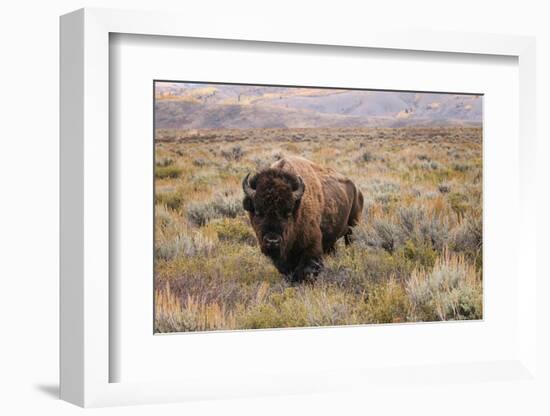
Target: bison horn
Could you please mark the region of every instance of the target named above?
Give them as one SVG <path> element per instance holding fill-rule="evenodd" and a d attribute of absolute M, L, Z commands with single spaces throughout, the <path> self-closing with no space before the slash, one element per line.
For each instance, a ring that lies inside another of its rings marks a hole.
<path fill-rule="evenodd" d="M 301 177 L 297 175 L 297 183 L 295 188 L 293 191 L 293 195 L 296 201 L 300 200 L 302 197 L 304 193 L 305 189 L 305 185 Z"/>
<path fill-rule="evenodd" d="M 254 197 L 256 191 L 250 186 L 249 179 L 250 174 L 249 172 L 243 180 L 242 185 L 244 193 L 249 197 L 252 198 Z"/>

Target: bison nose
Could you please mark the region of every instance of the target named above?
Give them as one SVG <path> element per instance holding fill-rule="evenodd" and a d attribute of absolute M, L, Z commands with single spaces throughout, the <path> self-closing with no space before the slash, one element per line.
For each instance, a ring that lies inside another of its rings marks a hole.
<path fill-rule="evenodd" d="M 267 246 L 274 247 L 278 246 L 281 242 L 281 238 L 280 236 L 273 233 L 267 233 L 263 238 L 264 242 Z"/>

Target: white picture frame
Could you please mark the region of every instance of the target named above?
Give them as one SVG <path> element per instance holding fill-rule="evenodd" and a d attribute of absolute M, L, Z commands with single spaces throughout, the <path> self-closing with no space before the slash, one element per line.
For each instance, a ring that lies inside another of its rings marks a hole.
<path fill-rule="evenodd" d="M 451 33 L 406 32 L 371 30 L 341 32 L 328 36 L 323 30 L 283 31 L 276 25 L 251 26 L 236 33 L 229 21 L 205 26 L 203 22 L 184 19 L 176 14 L 96 9 L 83 9 L 61 17 L 61 303 L 60 307 L 61 327 L 60 352 L 61 398 L 84 407 L 190 400 L 200 398 L 234 397 L 267 394 L 318 392 L 351 389 L 361 390 L 361 386 L 392 382 L 409 377 L 411 369 L 400 370 L 385 368 L 367 371 L 334 370 L 321 377 L 317 374 L 281 374 L 260 380 L 251 380 L 247 383 L 232 383 L 231 374 L 221 374 L 215 382 L 205 377 L 178 381 L 122 382 L 110 382 L 110 363 L 116 359 L 109 347 L 110 302 L 109 215 L 110 164 L 109 151 L 109 36 L 113 33 L 271 42 L 286 44 L 327 45 L 338 47 L 375 48 L 462 54 L 502 55 L 516 57 L 519 63 L 519 187 L 519 237 L 517 242 L 518 270 L 523 270 L 517 294 L 518 353 L 506 360 L 462 364 L 446 363 L 416 367 L 413 376 L 423 380 L 433 379 L 436 375 L 475 383 L 485 379 L 471 374 L 500 374 L 507 380 L 536 380 L 536 307 L 535 232 L 536 228 L 534 179 L 535 175 L 535 42 L 533 38 L 502 35 Z"/>

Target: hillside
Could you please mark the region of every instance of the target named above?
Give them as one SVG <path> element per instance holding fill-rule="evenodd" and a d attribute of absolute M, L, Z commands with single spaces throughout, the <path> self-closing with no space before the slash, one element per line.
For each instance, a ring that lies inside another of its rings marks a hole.
<path fill-rule="evenodd" d="M 482 117 L 482 96 L 447 94 L 305 88 L 209 84 L 172 83 L 156 82 L 155 119 L 157 128 L 293 128 L 361 127 L 370 126 L 398 127 L 416 125 L 480 125 Z"/>

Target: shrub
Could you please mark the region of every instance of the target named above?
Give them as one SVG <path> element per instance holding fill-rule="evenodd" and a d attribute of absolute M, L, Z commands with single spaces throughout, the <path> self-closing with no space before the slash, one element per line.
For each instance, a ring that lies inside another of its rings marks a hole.
<path fill-rule="evenodd" d="M 157 259 L 167 260 L 171 260 L 179 256 L 193 257 L 201 255 L 206 256 L 211 255 L 215 247 L 215 242 L 208 238 L 199 232 L 194 232 L 190 234 L 180 234 L 170 241 L 165 241 L 160 244 L 156 244 L 155 254 Z"/>
<path fill-rule="evenodd" d="M 226 193 L 224 193 L 217 196 L 214 201 L 214 206 L 217 211 L 221 216 L 229 218 L 234 218 L 244 213 L 241 197 Z"/>
<path fill-rule="evenodd" d="M 155 177 L 159 179 L 170 178 L 176 178 L 180 176 L 182 172 L 182 169 L 176 166 L 172 165 L 167 165 L 169 166 L 156 166 L 155 171 Z"/>
<path fill-rule="evenodd" d="M 181 194 L 177 192 L 159 192 L 161 193 L 156 193 L 155 198 L 157 204 L 162 204 L 169 208 L 169 209 L 176 210 L 180 208 L 183 202 L 183 198 Z"/>
<path fill-rule="evenodd" d="M 239 161 L 243 158 L 244 152 L 241 146 L 237 145 L 228 150 L 222 149 L 221 153 L 224 158 L 229 161 Z"/>
<path fill-rule="evenodd" d="M 192 163 L 194 166 L 201 167 L 205 166 L 209 163 L 208 162 L 206 159 L 202 158 L 197 158 L 193 159 Z"/>
<path fill-rule="evenodd" d="M 374 201 L 384 205 L 390 204 L 391 202 L 395 202 L 399 199 L 401 187 L 400 187 L 399 183 L 392 181 L 385 181 L 375 180 L 367 185 L 366 193 L 372 195 Z"/>
<path fill-rule="evenodd" d="M 427 212 L 425 208 L 417 205 L 405 207 L 400 207 L 397 211 L 395 220 L 389 220 L 382 218 L 375 219 L 368 225 L 360 225 L 354 228 L 354 236 L 359 245 L 381 248 L 390 253 L 394 253 L 408 244 L 407 252 L 401 253 L 411 260 L 417 260 L 424 264 L 433 264 L 432 251 L 441 251 L 448 242 L 449 238 L 449 227 L 444 218 Z"/>
<path fill-rule="evenodd" d="M 438 260 L 431 271 L 414 270 L 407 284 L 407 292 L 411 307 L 411 315 L 408 319 L 424 321 L 443 320 L 476 319 L 482 318 L 482 303 L 481 280 L 474 268 L 466 263 L 463 256 L 452 256 L 446 251 L 442 257 Z"/>
<path fill-rule="evenodd" d="M 446 194 L 450 192 L 451 191 L 451 187 L 450 184 L 446 183 L 440 183 L 438 187 L 438 191 L 443 194 Z"/>
<path fill-rule="evenodd" d="M 276 151 L 271 154 L 271 158 L 275 161 L 277 161 L 283 158 L 284 156 L 283 152 L 279 150 Z"/>
<path fill-rule="evenodd" d="M 442 251 L 447 243 L 449 238 L 449 227 L 444 218 L 436 216 L 431 216 L 430 218 L 426 218 L 420 225 L 419 230 L 419 239 L 424 242 L 431 244 L 432 247 L 438 251 Z"/>
<path fill-rule="evenodd" d="M 422 163 L 418 165 L 419 164 L 415 165 L 415 166 L 420 169 L 427 170 L 431 170 L 431 166 L 429 161 L 423 161 Z"/>
<path fill-rule="evenodd" d="M 367 163 L 369 163 L 375 160 L 375 156 L 369 151 L 367 149 L 362 155 L 362 160 Z"/>
<path fill-rule="evenodd" d="M 454 229 L 450 239 L 450 248 L 457 253 L 463 253 L 468 257 L 474 260 L 478 269 L 481 269 L 482 263 L 482 253 L 483 233 L 481 215 L 476 216 L 469 216 L 464 219 L 457 228 Z"/>
<path fill-rule="evenodd" d="M 192 202 L 187 205 L 186 210 L 188 220 L 198 226 L 203 226 L 213 219 L 219 217 L 219 214 L 215 208 L 213 202 Z"/>
<path fill-rule="evenodd" d="M 398 182 L 390 181 L 383 181 L 376 179 L 369 185 L 370 191 L 376 193 L 374 194 L 396 193 L 400 192 L 401 188 Z"/>
<path fill-rule="evenodd" d="M 252 158 L 252 162 L 253 162 L 257 171 L 260 171 L 266 168 L 268 168 L 271 163 L 271 161 L 265 158 L 264 158 L 256 156 Z"/>
<path fill-rule="evenodd" d="M 284 303 L 280 300 L 278 305 L 271 303 L 264 303 L 256 305 L 249 309 L 239 322 L 240 326 L 246 329 L 274 328 L 289 327 L 299 327 L 308 326 L 305 318 L 305 314 L 304 306 L 293 300 L 285 300 Z M 279 296 L 275 296 L 274 299 L 279 299 Z"/>
<path fill-rule="evenodd" d="M 372 228 L 369 224 L 368 226 L 366 219 L 367 215 L 365 215 L 365 219 L 353 228 L 353 232 L 352 237 L 353 241 L 353 245 L 363 248 L 374 245 L 375 243 Z"/>
<path fill-rule="evenodd" d="M 408 277 L 415 266 L 416 265 L 403 255 L 402 249 L 393 254 L 382 250 L 368 252 L 366 258 L 364 272 L 367 282 L 383 282 L 393 278 L 399 281 L 402 281 Z"/>
<path fill-rule="evenodd" d="M 249 245 L 221 241 L 216 245 L 216 249 L 207 256 L 200 256 L 188 257 L 182 256 L 175 258 L 169 263 L 160 263 L 157 272 L 172 279 L 181 280 L 186 286 L 191 278 L 206 282 L 212 282 L 217 292 L 222 294 L 224 286 L 232 284 L 239 288 L 247 288 L 260 282 L 281 283 L 283 278 L 266 257 L 262 255 L 258 249 Z M 218 238 L 215 234 L 214 240 Z M 204 292 L 199 291 L 202 295 Z"/>
<path fill-rule="evenodd" d="M 250 225 L 246 224 L 242 221 L 233 219 L 223 218 L 223 219 L 212 221 L 209 225 L 216 233 L 221 241 L 231 241 L 237 243 L 244 243 L 254 245 L 256 242 L 256 237 Z"/>
<path fill-rule="evenodd" d="M 156 162 L 156 166 L 159 167 L 166 167 L 174 164 L 174 160 L 169 158 L 165 158 Z"/>
<path fill-rule="evenodd" d="M 155 226 L 160 228 L 162 230 L 171 227 L 174 223 L 174 219 L 172 214 L 165 205 L 155 205 Z"/>
<path fill-rule="evenodd" d="M 436 161 L 431 161 L 429 165 L 432 170 L 436 170 L 440 169 L 441 165 Z"/>
<path fill-rule="evenodd" d="M 218 194 L 213 200 L 202 202 L 193 202 L 187 205 L 187 218 L 193 223 L 198 226 L 204 226 L 213 219 L 222 218 L 234 218 L 244 213 L 244 211 L 240 197 L 222 194 Z"/>
<path fill-rule="evenodd" d="M 393 279 L 391 278 L 385 282 L 373 285 L 368 293 L 365 309 L 366 315 L 368 322 L 377 323 L 394 323 L 406 321 L 409 307 L 409 302 L 404 287 Z"/>
<path fill-rule="evenodd" d="M 244 328 L 266 328 L 289 327 L 318 326 L 351 324 L 358 323 L 357 316 L 357 311 L 353 310 L 353 305 L 360 304 L 354 295 L 319 283 L 314 286 L 303 286 L 295 288 L 290 287 L 284 288 L 280 291 L 273 293 L 262 302 L 257 303 L 244 313 L 239 322 Z"/>
<path fill-rule="evenodd" d="M 426 215 L 425 211 L 421 208 L 417 206 L 411 206 L 407 207 L 400 207 L 398 211 L 399 222 L 405 234 L 410 238 L 414 236 L 417 230 L 420 225 L 424 220 Z"/>
<path fill-rule="evenodd" d="M 403 235 L 399 226 L 398 225 L 381 219 L 378 219 L 373 222 L 372 226 L 376 233 L 375 240 L 375 244 L 380 247 L 389 252 L 392 253 L 398 245 L 402 243 L 403 239 Z"/>
<path fill-rule="evenodd" d="M 458 218 L 462 218 L 469 206 L 467 196 L 461 193 L 456 192 L 449 194 L 448 199 L 450 205 L 452 209 L 456 214 Z"/>
<path fill-rule="evenodd" d="M 466 164 L 462 164 L 457 163 L 453 164 L 453 169 L 458 172 L 465 172 L 469 170 L 470 168 L 470 166 Z"/>
<path fill-rule="evenodd" d="M 437 257 L 437 253 L 430 244 L 423 243 L 417 244 L 412 240 L 408 240 L 403 249 L 404 256 L 411 261 L 421 266 L 426 267 L 432 267 L 435 263 Z"/>

